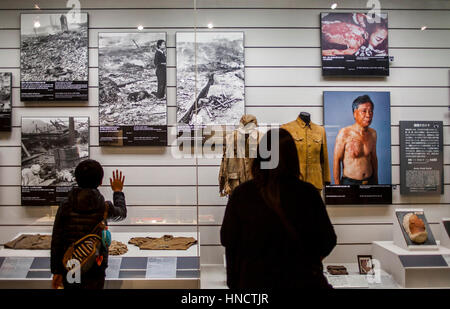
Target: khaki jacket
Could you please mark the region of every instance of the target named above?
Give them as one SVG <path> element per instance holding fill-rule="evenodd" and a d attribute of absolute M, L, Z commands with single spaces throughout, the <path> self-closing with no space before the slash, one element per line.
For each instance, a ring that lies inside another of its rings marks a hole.
<path fill-rule="evenodd" d="M 226 145 L 224 145 L 224 150 L 219 175 L 219 188 L 220 196 L 225 196 L 230 195 L 235 188 L 242 183 L 253 178 L 252 175 L 251 170 L 253 162 L 257 154 L 257 146 L 260 139 L 262 137 L 257 127 L 257 121 L 255 116 L 251 115 L 245 115 L 241 118 L 239 128 L 226 136 Z M 246 134 L 248 138 L 245 138 Z"/>
<path fill-rule="evenodd" d="M 295 121 L 290 122 L 281 126 L 281 128 L 285 129 L 291 134 L 295 141 L 298 154 L 301 179 L 314 185 L 317 189 L 321 190 L 325 182 L 330 182 L 330 176 L 325 129 L 322 127 L 311 122 L 309 127 L 302 119 L 298 117 Z"/>

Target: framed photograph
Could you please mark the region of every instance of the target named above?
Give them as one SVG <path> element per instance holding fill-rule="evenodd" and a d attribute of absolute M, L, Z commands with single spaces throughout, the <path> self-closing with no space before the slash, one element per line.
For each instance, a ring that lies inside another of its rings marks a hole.
<path fill-rule="evenodd" d="M 21 101 L 88 101 L 88 13 L 71 14 L 59 13 L 43 14 L 21 14 Z"/>
<path fill-rule="evenodd" d="M 244 61 L 244 32 L 176 32 L 177 84 L 177 122 L 178 132 L 185 130 L 203 128 L 207 126 L 237 126 L 241 117 L 245 112 L 245 102 L 244 98 L 245 90 Z"/>
<path fill-rule="evenodd" d="M 325 187 L 325 199 L 327 204 L 392 204 L 391 167 L 391 132 L 390 109 L 390 92 L 344 92 L 324 91 L 324 124 L 326 132 L 327 146 L 331 178 L 331 184 Z"/>
<path fill-rule="evenodd" d="M 0 131 L 7 131 L 7 132 L 11 131 L 11 126 L 12 104 L 12 73 L 8 72 L 1 72 L 0 75 Z"/>
<path fill-rule="evenodd" d="M 371 274 L 371 275 L 374 274 L 374 266 L 372 262 L 372 256 L 370 255 L 359 255 L 357 256 L 358 260 L 359 273 L 362 275 Z"/>
<path fill-rule="evenodd" d="M 99 141 L 101 146 L 167 146 L 167 106 L 166 83 L 166 33 L 139 32 L 141 33 L 99 33 Z"/>
<path fill-rule="evenodd" d="M 22 161 L 21 170 L 22 206 L 46 206 L 57 205 L 67 197 L 67 193 L 76 183 L 74 173 L 75 169 L 79 162 L 89 158 L 89 117 L 54 117 L 50 118 L 22 117 Z"/>
<path fill-rule="evenodd" d="M 388 18 L 387 14 L 376 14 L 373 16 L 363 13 L 321 13 L 321 39 L 322 61 L 322 75 L 340 75 L 389 76 L 388 32 Z"/>

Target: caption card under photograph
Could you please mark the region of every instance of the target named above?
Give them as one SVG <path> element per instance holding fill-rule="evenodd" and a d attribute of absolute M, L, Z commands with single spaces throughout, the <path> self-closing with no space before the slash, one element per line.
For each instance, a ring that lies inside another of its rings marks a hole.
<path fill-rule="evenodd" d="M 101 146 L 167 146 L 167 107 L 166 84 L 166 33 L 157 33 L 146 32 L 142 33 L 99 33 L 99 141 Z"/>
<path fill-rule="evenodd" d="M 0 73 L 0 131 L 11 131 L 12 99 L 12 73 L 7 72 L 3 73 Z"/>
<path fill-rule="evenodd" d="M 22 139 L 21 198 L 23 206 L 46 206 L 57 205 L 67 198 L 67 193 L 76 183 L 74 175 L 75 168 L 81 161 L 89 158 L 89 117 L 66 117 L 36 118 L 22 117 Z"/>
<path fill-rule="evenodd" d="M 244 99 L 245 89 L 244 66 L 244 32 L 176 32 L 177 80 L 177 128 L 179 140 L 195 139 L 194 131 L 203 131 L 200 138 L 204 140 L 217 134 L 220 139 L 224 137 L 228 126 L 235 128 L 239 123 L 240 118 L 245 114 L 245 106 Z"/>
<path fill-rule="evenodd" d="M 87 13 L 71 14 L 21 14 L 21 101 L 88 101 L 88 17 Z"/>
<path fill-rule="evenodd" d="M 388 32 L 388 19 L 387 14 L 375 14 L 374 17 L 369 14 L 361 13 L 321 13 L 321 40 L 322 62 L 322 75 L 341 75 L 389 76 Z"/>
<path fill-rule="evenodd" d="M 390 111 L 390 92 L 344 92 L 326 91 L 323 93 L 324 99 L 324 125 L 326 130 L 327 144 L 331 177 L 331 184 L 325 186 L 325 196 L 326 204 L 392 204 L 391 167 L 391 134 Z"/>

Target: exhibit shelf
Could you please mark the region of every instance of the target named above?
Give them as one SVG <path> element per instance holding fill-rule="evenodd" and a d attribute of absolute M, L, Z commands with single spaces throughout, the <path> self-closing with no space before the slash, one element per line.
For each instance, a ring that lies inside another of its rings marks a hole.
<path fill-rule="evenodd" d="M 412 251 L 404 249 L 395 245 L 393 241 L 373 241 L 372 251 L 373 259 L 378 260 L 382 269 L 391 274 L 399 285 L 406 288 L 445 288 L 450 286 L 450 249 L 444 248 L 438 244 L 437 249 L 428 251 Z"/>
<path fill-rule="evenodd" d="M 358 265 L 357 263 L 335 263 L 331 264 L 324 264 L 324 273 L 327 279 L 328 283 L 332 285 L 336 289 L 396 289 L 401 288 L 395 281 L 392 276 L 382 269 L 376 276 L 364 275 L 360 275 Z M 337 265 L 344 266 L 349 274 L 347 275 L 333 275 L 329 274 L 326 270 L 329 265 Z"/>
<path fill-rule="evenodd" d="M 198 242 L 197 233 L 186 233 L 113 233 L 113 240 L 127 244 L 128 252 L 120 256 L 109 256 L 108 267 L 106 274 L 105 288 L 116 289 L 124 288 L 143 289 L 177 289 L 200 288 L 200 267 L 199 242 L 186 250 L 141 250 L 136 246 L 127 243 L 132 237 L 161 237 L 169 234 L 175 237 L 194 237 Z M 50 250 L 15 250 L 2 248 L 0 252 L 0 289 L 51 289 Z"/>

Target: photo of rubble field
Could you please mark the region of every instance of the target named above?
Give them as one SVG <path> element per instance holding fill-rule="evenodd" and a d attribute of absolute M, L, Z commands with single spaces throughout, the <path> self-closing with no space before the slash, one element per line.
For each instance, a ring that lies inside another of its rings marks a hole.
<path fill-rule="evenodd" d="M 81 13 L 74 16 L 70 14 L 21 14 L 21 82 L 38 81 L 44 81 L 48 82 L 61 81 L 88 81 L 88 18 L 87 13 Z"/>
<path fill-rule="evenodd" d="M 177 32 L 176 36 L 177 78 L 177 121 L 179 125 L 237 125 L 241 117 L 245 112 L 244 91 L 244 32 L 202 32 L 194 34 L 193 32 Z"/>
<path fill-rule="evenodd" d="M 160 53 L 165 60 L 165 51 L 166 33 L 99 33 L 99 116 L 100 126 L 167 125 L 167 101 L 165 93 L 165 82 L 158 88 L 158 83 L 156 54 Z M 165 79 L 166 65 L 165 61 L 159 67 Z"/>
<path fill-rule="evenodd" d="M 22 186 L 71 186 L 75 184 L 74 170 L 78 163 L 85 159 L 89 159 L 89 118 L 85 117 L 36 118 L 28 118 L 22 118 L 22 168 L 21 172 Z"/>
<path fill-rule="evenodd" d="M 12 79 L 12 74 L 10 73 L 0 73 L 0 113 L 10 113 L 11 111 L 11 103 L 12 91 L 11 87 Z"/>

